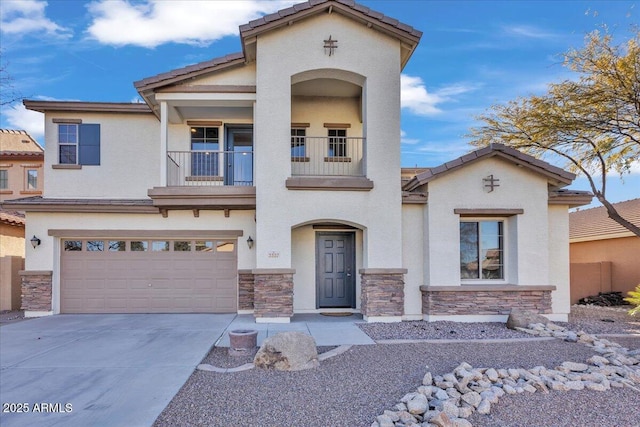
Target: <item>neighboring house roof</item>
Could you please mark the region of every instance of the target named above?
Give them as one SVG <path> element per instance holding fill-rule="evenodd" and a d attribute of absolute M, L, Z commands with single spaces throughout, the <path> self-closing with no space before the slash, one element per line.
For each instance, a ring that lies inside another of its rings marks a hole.
<path fill-rule="evenodd" d="M 575 178 L 575 174 L 566 171 L 534 157 L 502 144 L 494 143 L 436 167 L 432 168 L 428 168 L 411 179 L 403 186 L 403 190 L 411 191 L 433 180 L 441 177 L 466 165 L 485 159 L 493 157 L 498 157 L 546 176 L 554 185 L 563 186 L 570 184 Z"/>
<path fill-rule="evenodd" d="M 569 216 L 570 228 L 570 242 L 576 242 L 634 236 L 634 234 L 621 225 L 609 218 L 606 208 L 603 206 L 594 208 L 572 212 Z M 612 204 L 621 216 L 635 225 L 640 226 L 640 198 Z"/>
<path fill-rule="evenodd" d="M 143 103 L 123 103 L 101 102 L 56 101 L 28 100 L 24 100 L 23 103 L 27 109 L 44 113 L 48 111 L 90 112 L 109 113 L 151 113 L 151 110 L 147 104 Z"/>
<path fill-rule="evenodd" d="M 25 227 L 25 215 L 19 212 L 7 210 L 0 208 L 0 223 L 6 224 L 12 226 Z"/>
<path fill-rule="evenodd" d="M 300 20 L 323 13 L 339 13 L 402 41 L 402 46 L 407 52 L 403 55 L 402 62 L 403 68 L 415 49 L 422 35 L 421 32 L 406 24 L 377 12 L 350 0 L 310 0 L 262 17 L 240 26 L 240 35 L 242 42 L 243 52 L 234 53 L 163 73 L 134 82 L 136 89 L 146 98 L 142 93 L 160 87 L 178 83 L 211 72 L 236 66 L 240 66 L 254 59 L 255 54 L 251 53 L 255 48 L 250 49 L 249 45 L 254 46 L 258 35 L 282 27 L 288 26 Z"/>
<path fill-rule="evenodd" d="M 8 157 L 44 157 L 44 149 L 24 130 L 20 130 L 0 129 L 0 155 Z"/>

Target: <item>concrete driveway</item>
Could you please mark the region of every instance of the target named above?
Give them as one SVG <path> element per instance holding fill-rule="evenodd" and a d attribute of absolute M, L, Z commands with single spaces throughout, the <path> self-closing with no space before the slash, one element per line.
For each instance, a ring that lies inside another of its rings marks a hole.
<path fill-rule="evenodd" d="M 149 314 L 127 315 L 59 315 L 4 325 L 0 329 L 0 421 L 2 427 L 18 426 L 150 426 L 190 376 L 194 369 L 225 330 L 236 315 L 204 314 Z"/>

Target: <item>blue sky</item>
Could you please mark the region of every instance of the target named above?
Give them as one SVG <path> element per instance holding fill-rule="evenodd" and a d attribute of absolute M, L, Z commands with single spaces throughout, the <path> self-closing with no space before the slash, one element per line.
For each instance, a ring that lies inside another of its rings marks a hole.
<path fill-rule="evenodd" d="M 627 40 L 631 25 L 640 23 L 640 5 L 633 1 L 362 1 L 362 4 L 408 24 L 424 32 L 421 42 L 402 73 L 402 166 L 434 166 L 459 156 L 471 149 L 465 136 L 470 128 L 479 123 L 473 118 L 492 105 L 544 91 L 547 84 L 576 77 L 561 66 L 563 51 L 582 46 L 585 34 L 606 25 L 617 41 Z M 0 45 L 3 63 L 14 80 L 14 86 L 25 98 L 36 99 L 127 102 L 139 99 L 132 82 L 163 72 L 241 50 L 238 25 L 298 2 L 276 1 L 248 1 L 96 0 L 92 1 L 52 0 L 48 2 L 33 0 L 1 0 L 0 5 Z M 26 111 L 19 106 L 1 110 L 0 124 L 2 128 L 25 129 L 42 143 L 43 127 L 42 114 Z M 622 181 L 613 175 L 609 180 L 608 196 L 613 202 L 640 197 L 640 166 L 636 165 L 633 172 Z M 589 190 L 586 180 L 578 178 L 572 187 Z"/>

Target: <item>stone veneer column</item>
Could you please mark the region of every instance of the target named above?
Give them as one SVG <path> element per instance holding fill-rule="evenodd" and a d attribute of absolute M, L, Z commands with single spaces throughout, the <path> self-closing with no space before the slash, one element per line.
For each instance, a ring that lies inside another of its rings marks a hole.
<path fill-rule="evenodd" d="M 265 323 L 269 322 L 288 323 L 293 315 L 293 279 L 294 269 L 254 269 L 252 272 L 254 276 L 254 315 L 257 323 Z"/>
<path fill-rule="evenodd" d="M 239 310 L 254 310 L 254 276 L 251 270 L 239 270 L 238 273 L 239 301 L 238 306 Z"/>
<path fill-rule="evenodd" d="M 401 321 L 404 313 L 404 276 L 408 269 L 368 268 L 359 270 L 361 277 L 361 312 L 365 320 Z"/>
<path fill-rule="evenodd" d="M 52 271 L 28 271 L 22 270 L 19 272 L 22 282 L 22 301 L 21 308 L 25 311 L 25 315 L 29 318 L 29 312 L 36 312 L 31 314 L 36 316 L 45 314 L 49 314 L 52 310 Z"/>
<path fill-rule="evenodd" d="M 483 315 L 498 315 L 507 316 L 512 308 L 516 308 L 542 314 L 551 314 L 552 303 L 551 292 L 555 290 L 556 286 L 528 286 L 506 285 L 497 286 L 475 285 L 466 285 L 464 286 L 421 286 L 423 315 L 428 316 Z"/>

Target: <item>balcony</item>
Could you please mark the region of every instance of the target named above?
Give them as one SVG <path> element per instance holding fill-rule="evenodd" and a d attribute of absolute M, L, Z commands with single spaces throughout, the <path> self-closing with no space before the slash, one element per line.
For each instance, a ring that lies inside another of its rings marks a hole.
<path fill-rule="evenodd" d="M 353 137 L 319 137 L 293 136 L 291 143 L 291 173 L 292 177 L 287 180 L 286 187 L 292 190 L 354 190 L 367 191 L 373 188 L 373 183 L 366 178 L 365 138 Z"/>
<path fill-rule="evenodd" d="M 156 206 L 162 210 L 165 216 L 168 209 L 194 209 L 194 215 L 201 209 L 225 210 L 226 215 L 230 209 L 255 209 L 255 189 L 253 181 L 253 152 L 250 147 L 236 146 L 234 151 L 167 151 L 167 186 L 150 189 L 147 193 Z"/>
<path fill-rule="evenodd" d="M 167 186 L 221 186 L 225 185 L 238 186 L 253 186 L 253 151 L 168 151 L 167 156 Z"/>

